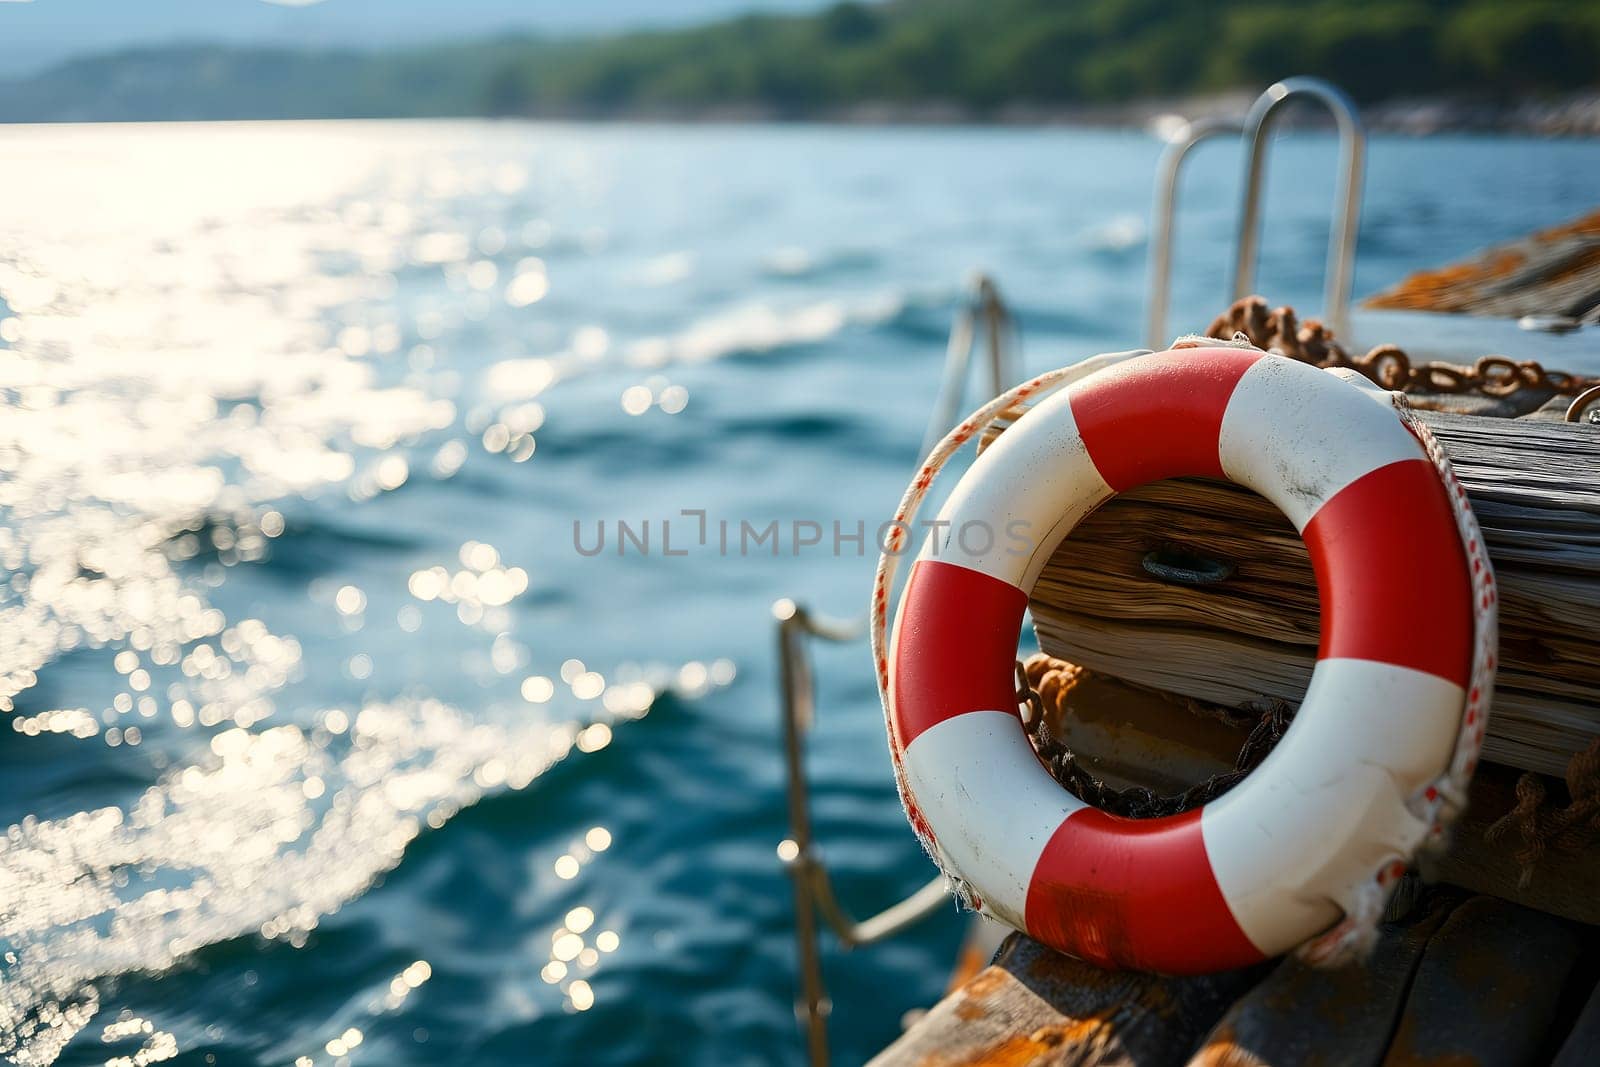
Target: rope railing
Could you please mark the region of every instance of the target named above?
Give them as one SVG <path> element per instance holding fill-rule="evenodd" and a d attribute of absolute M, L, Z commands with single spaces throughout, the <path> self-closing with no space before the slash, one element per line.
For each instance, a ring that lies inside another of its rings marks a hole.
<path fill-rule="evenodd" d="M 894 936 L 947 906 L 949 897 L 944 876 L 939 875 L 906 898 L 865 919 L 856 919 L 839 902 L 826 864 L 814 836 L 811 818 L 809 781 L 805 772 L 805 737 L 815 722 L 815 688 L 807 649 L 810 638 L 842 643 L 861 639 L 863 624 L 818 616 L 786 598 L 775 603 L 772 613 L 777 620 L 782 722 L 784 734 L 790 836 L 778 845 L 778 854 L 794 881 L 797 947 L 800 961 L 802 1003 L 796 1006 L 805 1023 L 811 1067 L 824 1067 L 828 1062 L 827 1019 L 830 1009 L 817 934 L 819 918 L 847 949 L 872 944 Z"/>

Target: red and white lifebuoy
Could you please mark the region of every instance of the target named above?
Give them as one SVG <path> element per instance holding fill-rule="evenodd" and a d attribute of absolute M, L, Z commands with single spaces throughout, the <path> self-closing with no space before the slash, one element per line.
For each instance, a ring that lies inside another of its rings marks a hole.
<path fill-rule="evenodd" d="M 1446 460 L 1408 409 L 1351 372 L 1328 372 L 1251 348 L 1208 347 L 1119 358 L 1037 404 L 980 456 L 955 488 L 906 582 L 892 647 L 879 653 L 891 742 L 907 812 L 935 858 L 970 904 L 1060 950 L 1097 963 L 1171 973 L 1202 972 L 1243 965 L 1289 950 L 1346 921 L 1371 924 L 1403 866 L 1448 813 L 1440 793 L 1464 790 L 1482 740 L 1493 667 L 1495 589 L 1474 521 Z M 1014 667 L 1018 635 L 1032 584 L 1057 545 L 1082 518 L 1113 495 L 1154 480 L 1190 475 L 1223 477 L 1263 494 L 1291 519 L 1309 549 L 1323 610 L 1318 660 L 1303 703 L 1289 731 L 1264 763 L 1235 788 L 1206 807 L 1163 819 L 1121 819 L 1085 805 L 1049 776 L 1026 738 L 1017 709 Z M 906 498 L 899 517 L 907 523 L 941 458 L 989 419 L 982 411 L 948 439 Z M 875 622 L 884 623 L 892 568 L 887 556 L 875 594 Z M 1051 382 L 1041 379 L 1012 393 L 1040 391 Z"/>

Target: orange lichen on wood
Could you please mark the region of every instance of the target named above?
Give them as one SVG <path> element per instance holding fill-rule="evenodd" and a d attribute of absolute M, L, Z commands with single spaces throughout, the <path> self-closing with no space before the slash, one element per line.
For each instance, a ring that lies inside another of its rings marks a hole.
<path fill-rule="evenodd" d="M 1365 307 L 1376 309 L 1471 313 L 1510 316 L 1537 315 L 1582 315 L 1600 291 L 1600 209 L 1580 218 L 1491 249 L 1467 261 L 1412 274 L 1397 285 L 1366 300 Z"/>
<path fill-rule="evenodd" d="M 932 1009 L 899 1040 L 872 1062 L 879 1067 L 959 1067 L 974 1064 L 1039 1067 L 1070 1064 L 1074 1067 L 1126 1067 L 1129 1063 L 1172 1062 L 1186 1053 L 1238 995 L 1260 976 L 1256 969 L 1210 976 L 1181 978 L 1105 970 L 1062 956 L 1016 934 L 1004 945 L 995 963 Z"/>
<path fill-rule="evenodd" d="M 1046 1064 L 1081 1062 L 1084 1056 L 1099 1057 L 1114 1041 L 1114 1034 L 1108 1021 L 1103 1019 L 1088 1019 L 1077 1023 L 1041 1027 L 1030 1033 L 1007 1036 L 990 1046 L 961 1048 L 952 1052 L 933 1051 L 919 1061 L 918 1067 L 1040 1067 Z"/>

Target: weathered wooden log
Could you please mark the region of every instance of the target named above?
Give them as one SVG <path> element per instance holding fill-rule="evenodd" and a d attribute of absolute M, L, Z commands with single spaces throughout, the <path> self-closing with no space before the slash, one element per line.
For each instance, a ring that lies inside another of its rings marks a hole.
<path fill-rule="evenodd" d="M 1298 703 L 1313 668 L 1319 633 L 1318 598 L 1306 551 L 1294 529 L 1271 504 L 1248 490 L 1218 480 L 1185 479 L 1149 485 L 1116 498 L 1085 520 L 1051 557 L 1033 592 L 1031 612 L 1042 650 L 1114 677 L 1224 705 L 1243 707 L 1266 698 Z M 1558 775 L 1571 755 L 1600 735 L 1600 427 L 1526 419 L 1509 421 L 1423 411 L 1422 416 L 1449 451 L 1482 525 L 1500 587 L 1501 657 L 1485 759 Z M 1407 601 L 1404 572 L 1392 574 L 1396 610 L 1414 612 L 1419 627 L 1428 626 L 1427 605 Z M 1170 579 L 1186 566 L 1218 579 L 1201 585 Z"/>
<path fill-rule="evenodd" d="M 1290 958 L 1236 1002 L 1209 1033 L 1189 1063 L 1189 1067 L 1376 1067 L 1384 1060 L 1395 1025 L 1405 1007 L 1414 974 L 1430 940 L 1463 898 L 1459 895 L 1436 893 L 1404 922 L 1383 925 L 1371 955 L 1362 965 L 1326 970 Z"/>
<path fill-rule="evenodd" d="M 1264 971 L 1260 967 L 1202 977 L 1174 978 L 1131 972 L 1107 971 L 1056 953 L 1017 933 L 1006 940 L 994 963 L 934 1007 L 901 1038 L 871 1061 L 872 1067 L 909 1067 L 989 1064 L 1088 1067 L 1154 1067 L 1182 1064 L 1201 1035 L 1207 1032 L 1233 1000 L 1260 979 Z"/>

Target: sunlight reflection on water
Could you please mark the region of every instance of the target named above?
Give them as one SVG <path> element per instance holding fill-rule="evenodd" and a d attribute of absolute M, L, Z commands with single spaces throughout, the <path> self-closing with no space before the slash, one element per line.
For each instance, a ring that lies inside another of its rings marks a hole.
<path fill-rule="evenodd" d="M 210 600 L 230 568 L 263 560 L 285 528 L 282 501 L 340 491 L 357 503 L 399 489 L 414 475 L 405 450 L 457 421 L 455 372 L 433 373 L 432 342 L 487 313 L 490 301 L 525 309 L 550 291 L 544 262 L 527 252 L 549 241 L 549 227 L 534 219 L 515 238 L 452 214 L 454 200 L 512 196 L 527 177 L 513 164 L 402 166 L 382 151 L 351 153 L 314 130 L 228 130 L 229 153 L 195 138 L 173 140 L 161 155 L 139 151 L 137 130 L 101 130 L 91 143 L 56 129 L 19 135 L 36 164 L 15 173 L 23 188 L 0 208 L 9 253 L 0 264 L 0 517 L 0 558 L 11 578 L 0 592 L 0 710 L 19 708 L 46 669 L 66 654 L 104 657 L 115 669 L 102 707 L 47 708 L 11 717 L 21 736 L 57 735 L 107 747 L 154 745 L 159 779 L 130 804 L 18 821 L 0 840 L 1 1052 L 20 1063 L 49 1063 L 97 1014 L 100 980 L 129 971 L 160 971 L 199 947 L 250 933 L 295 945 L 396 862 L 424 826 L 436 829 L 487 791 L 523 789 L 556 761 L 605 748 L 616 723 L 645 715 L 674 670 L 609 682 L 593 670 L 562 678 L 588 718 L 575 724 L 548 711 L 497 720 L 426 698 L 375 701 L 274 725 L 280 691 L 303 675 L 301 643 L 251 617 L 230 621 Z M 406 583 L 416 601 L 452 604 L 461 624 L 483 630 L 498 674 L 524 665 L 503 609 L 529 589 L 530 575 L 483 542 L 465 543 L 458 568 L 417 569 Z M 592 362 L 606 353 L 603 331 L 578 331 L 566 356 L 490 366 L 483 393 L 514 401 L 467 419 L 484 451 L 526 461 L 545 414 L 536 402 L 563 361 Z M 587 976 L 620 941 L 611 929 L 584 940 L 595 914 L 575 907 L 553 939 L 546 976 L 578 1011 L 595 1003 Z M 126 1014 L 103 1028 L 103 1043 L 139 1047 L 107 1063 L 153 1064 L 180 1051 L 173 1035 Z M 455 296 L 400 322 L 393 297 L 410 274 L 436 269 Z M 611 838 L 597 826 L 553 862 L 556 875 L 571 879 Z M 430 974 L 422 959 L 395 977 L 373 1011 L 394 1011 Z M 330 594 L 347 631 L 361 630 L 368 596 L 348 582 Z M 467 457 L 458 439 L 440 445 L 425 476 L 448 480 Z M 363 1040 L 351 1027 L 296 1061 L 345 1056 Z M 557 695 L 550 679 L 531 675 L 521 687 L 531 710 Z M 363 651 L 345 665 L 349 678 L 369 678 L 373 659 Z M 486 255 L 519 255 L 506 274 Z M 663 388 L 663 410 L 683 405 Z"/>

